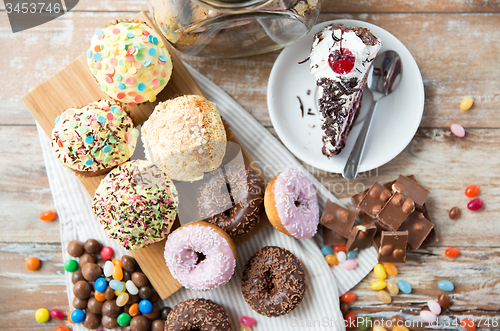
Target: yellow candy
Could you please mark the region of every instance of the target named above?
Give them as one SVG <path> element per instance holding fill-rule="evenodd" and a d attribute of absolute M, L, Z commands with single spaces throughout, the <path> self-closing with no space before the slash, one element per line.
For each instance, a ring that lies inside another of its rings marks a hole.
<path fill-rule="evenodd" d="M 388 304 L 391 303 L 392 299 L 389 293 L 383 290 L 382 290 L 377 293 L 377 295 L 378 299 L 384 303 Z"/>
<path fill-rule="evenodd" d="M 120 66 L 119 69 L 120 72 L 122 73 L 126 73 L 128 69 L 124 66 Z"/>
<path fill-rule="evenodd" d="M 388 275 L 392 276 L 396 276 L 398 274 L 398 270 L 396 266 L 393 264 L 389 262 L 387 262 L 383 264 L 385 270 Z"/>
<path fill-rule="evenodd" d="M 240 327 L 240 331 L 252 331 L 252 328 L 250 326 L 246 326 L 244 325 Z"/>
<path fill-rule="evenodd" d="M 141 80 L 146 81 L 149 79 L 149 75 L 146 73 L 145 73 L 141 75 Z"/>
<path fill-rule="evenodd" d="M 388 330 L 380 326 L 374 326 L 373 329 L 373 331 L 386 331 Z"/>
<path fill-rule="evenodd" d="M 385 288 L 386 288 L 387 284 L 385 281 L 381 280 L 376 280 L 372 282 L 370 286 L 372 290 L 381 290 Z"/>
<path fill-rule="evenodd" d="M 387 281 L 387 288 L 392 295 L 397 295 L 399 292 L 399 288 L 396 282 L 392 281 Z"/>
<path fill-rule="evenodd" d="M 394 327 L 392 331 L 409 331 L 409 329 L 407 327 L 403 326 L 397 326 L 395 327 Z"/>
<path fill-rule="evenodd" d="M 470 109 L 471 108 L 473 104 L 473 100 L 472 97 L 467 97 L 463 99 L 460 104 L 460 108 L 462 111 L 466 111 Z"/>
<path fill-rule="evenodd" d="M 386 278 L 387 276 L 386 270 L 385 270 L 383 265 L 379 263 L 373 268 L 375 274 L 378 278 L 382 280 Z"/>
<path fill-rule="evenodd" d="M 36 321 L 40 323 L 44 323 L 48 321 L 50 318 L 50 314 L 48 310 L 44 308 L 41 308 L 37 310 L 35 314 Z"/>

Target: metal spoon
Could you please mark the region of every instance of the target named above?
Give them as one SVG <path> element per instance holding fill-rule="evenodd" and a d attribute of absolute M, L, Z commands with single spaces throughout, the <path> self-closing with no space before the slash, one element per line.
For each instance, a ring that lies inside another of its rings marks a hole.
<path fill-rule="evenodd" d="M 364 121 L 364 123 L 351 153 L 345 165 L 343 172 L 343 177 L 349 180 L 353 179 L 357 177 L 359 165 L 363 154 L 366 138 L 368 134 L 374 110 L 378 101 L 383 97 L 388 95 L 393 92 L 400 82 L 402 71 L 401 59 L 396 51 L 386 51 L 378 56 L 375 60 L 373 65 L 372 78 L 368 82 L 368 87 L 373 95 L 373 101 Z"/>

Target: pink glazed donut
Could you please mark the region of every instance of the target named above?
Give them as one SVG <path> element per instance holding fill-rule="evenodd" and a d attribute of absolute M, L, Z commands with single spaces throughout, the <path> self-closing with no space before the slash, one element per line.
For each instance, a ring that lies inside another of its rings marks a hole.
<path fill-rule="evenodd" d="M 288 169 L 281 172 L 271 180 L 266 188 L 264 200 L 265 210 L 268 217 L 272 225 L 278 230 L 293 238 L 300 239 L 304 239 L 313 237 L 317 231 L 319 223 L 319 208 L 317 200 L 315 188 L 305 174 L 295 169 Z"/>
<path fill-rule="evenodd" d="M 234 272 L 236 264 L 236 248 L 230 236 L 220 228 L 203 220 L 185 225 L 177 229 L 170 234 L 165 245 L 164 257 L 168 268 L 173 277 L 178 281 L 186 288 L 197 291 L 209 291 L 227 283 L 231 278 Z"/>

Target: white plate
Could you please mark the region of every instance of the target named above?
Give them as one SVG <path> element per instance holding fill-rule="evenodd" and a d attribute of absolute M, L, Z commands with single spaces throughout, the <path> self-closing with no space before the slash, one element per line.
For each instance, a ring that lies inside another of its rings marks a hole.
<path fill-rule="evenodd" d="M 380 167 L 394 158 L 410 143 L 420 124 L 424 106 L 424 89 L 421 74 L 415 61 L 408 49 L 395 37 L 384 29 L 369 23 L 355 20 L 341 19 L 318 24 L 305 36 L 293 45 L 287 47 L 281 52 L 273 66 L 268 83 L 268 107 L 272 123 L 279 137 L 287 148 L 298 158 L 315 167 L 328 172 L 341 173 L 358 135 L 368 107 L 368 102 L 363 103 L 356 121 L 340 154 L 329 158 L 322 154 L 322 133 L 317 102 L 318 92 L 314 76 L 309 70 L 309 61 L 298 64 L 309 56 L 314 34 L 332 23 L 341 23 L 347 26 L 359 26 L 367 28 L 382 41 L 381 53 L 387 50 L 393 50 L 399 53 L 402 61 L 402 79 L 397 89 L 387 97 L 380 100 L 374 114 L 359 171 L 364 172 Z M 304 109 L 304 118 L 302 116 L 298 97 L 302 101 Z M 314 115 L 307 115 L 309 108 Z"/>

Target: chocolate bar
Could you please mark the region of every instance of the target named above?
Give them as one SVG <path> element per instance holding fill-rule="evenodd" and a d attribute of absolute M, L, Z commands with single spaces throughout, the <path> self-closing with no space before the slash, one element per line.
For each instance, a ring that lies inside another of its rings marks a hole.
<path fill-rule="evenodd" d="M 327 228 L 323 226 L 323 245 L 325 246 L 330 245 L 328 246 L 342 245 L 346 244 L 347 240 L 345 238 L 338 234 L 334 231 Z"/>
<path fill-rule="evenodd" d="M 428 190 L 414 180 L 413 180 L 408 177 L 401 175 L 400 174 L 397 180 L 392 186 L 392 189 L 394 192 L 398 192 L 413 200 L 417 205 L 424 205 L 425 201 L 429 194 Z"/>
<path fill-rule="evenodd" d="M 429 234 L 434 227 L 434 224 L 425 218 L 424 214 L 416 210 L 411 213 L 399 229 L 399 231 L 408 231 L 408 245 L 409 249 L 414 250 L 418 249 L 422 244 Z"/>
<path fill-rule="evenodd" d="M 387 231 L 383 231 L 381 235 L 381 239 L 380 246 L 378 249 L 379 254 L 378 257 L 379 262 L 404 263 L 406 258 L 406 251 L 408 236 L 408 231 L 399 231 L 393 232 Z"/>
<path fill-rule="evenodd" d="M 429 245 L 439 242 L 439 239 L 436 230 L 435 225 L 430 232 L 427 237 L 421 245 L 420 247 L 428 246 Z M 421 211 L 427 220 L 428 220 L 433 223 L 429 212 L 425 204 L 422 207 L 416 206 L 416 208 L 418 207 Z"/>
<path fill-rule="evenodd" d="M 340 205 L 333 203 L 329 198 L 325 205 L 325 206 L 320 223 L 325 227 L 326 227 L 334 231 L 339 234 L 345 238 L 348 238 L 355 221 L 358 212 L 348 210 Z"/>
<path fill-rule="evenodd" d="M 372 218 L 376 218 L 384 206 L 391 196 L 391 192 L 386 188 L 377 182 L 375 182 L 372 186 L 359 204 L 358 207 L 359 210 L 364 212 Z"/>
<path fill-rule="evenodd" d="M 391 197 L 380 212 L 378 216 L 378 220 L 384 225 L 390 229 L 394 231 L 398 230 L 401 225 L 406 219 L 415 209 L 415 204 L 410 198 L 406 197 L 400 193 L 395 192 Z"/>
<path fill-rule="evenodd" d="M 356 249 L 360 250 L 361 249 L 369 248 L 375 235 L 377 231 L 377 227 L 373 224 L 369 225 L 358 225 L 353 228 L 347 242 L 346 247 L 346 251 L 352 251 Z"/>

